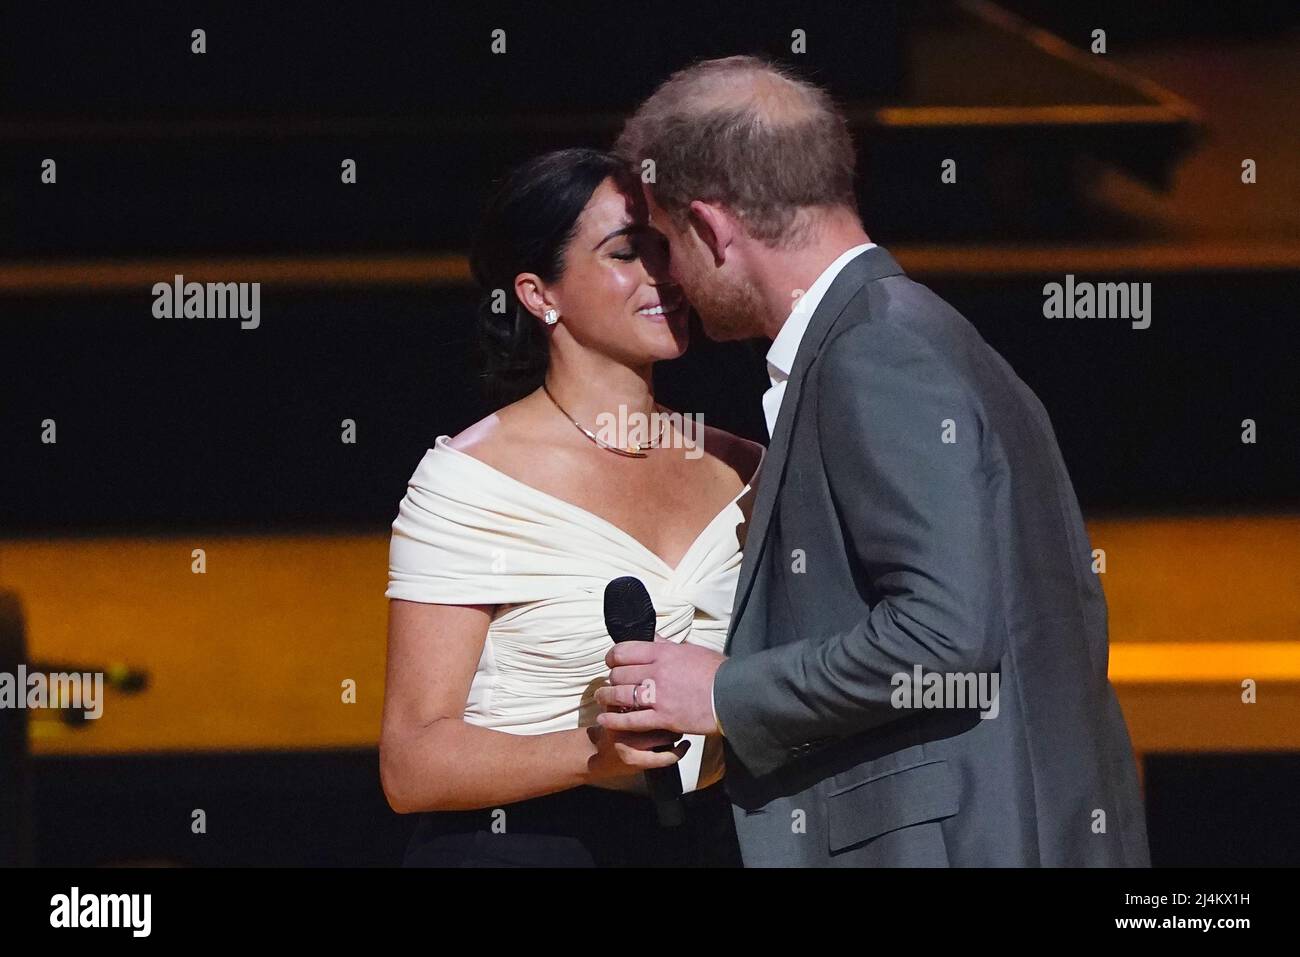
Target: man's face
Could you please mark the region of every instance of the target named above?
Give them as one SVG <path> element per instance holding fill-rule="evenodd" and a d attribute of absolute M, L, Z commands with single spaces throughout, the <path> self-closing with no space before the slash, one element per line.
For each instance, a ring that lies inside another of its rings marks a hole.
<path fill-rule="evenodd" d="M 735 255 L 718 265 L 714 252 L 702 238 L 694 225 L 689 223 L 681 231 L 657 203 L 649 185 L 642 183 L 650 225 L 666 238 L 669 248 L 669 274 L 672 281 L 678 284 L 699 316 L 705 333 L 715 341 L 753 338 L 763 334 L 761 304 L 756 291 L 743 277 Z"/>

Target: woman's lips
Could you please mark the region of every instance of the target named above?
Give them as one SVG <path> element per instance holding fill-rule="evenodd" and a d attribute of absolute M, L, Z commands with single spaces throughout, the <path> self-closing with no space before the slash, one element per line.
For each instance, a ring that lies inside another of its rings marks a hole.
<path fill-rule="evenodd" d="M 637 310 L 637 314 L 652 321 L 664 322 L 670 319 L 675 319 L 686 312 L 687 307 L 686 298 L 682 297 L 677 300 L 675 305 L 667 305 L 662 302 L 653 308 Z"/>
<path fill-rule="evenodd" d="M 652 307 L 643 307 L 637 310 L 637 315 L 652 320 L 661 322 L 671 319 L 676 319 L 686 308 L 686 296 L 680 295 L 673 299 L 668 299 L 666 303 L 662 298 Z"/>

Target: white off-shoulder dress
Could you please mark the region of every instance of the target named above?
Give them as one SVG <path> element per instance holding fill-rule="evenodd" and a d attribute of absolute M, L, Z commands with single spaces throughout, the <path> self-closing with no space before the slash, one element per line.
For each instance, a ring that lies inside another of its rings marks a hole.
<path fill-rule="evenodd" d="M 438 436 L 413 473 L 392 526 L 387 597 L 415 602 L 496 605 L 465 708 L 465 722 L 514 734 L 539 734 L 593 725 L 599 710 L 593 693 L 609 679 L 605 657 L 612 643 L 603 621 L 603 594 L 609 580 L 633 575 L 645 583 L 657 614 L 657 631 L 664 639 L 723 650 L 742 559 L 740 527 L 758 475 L 702 529 L 675 569 L 620 527 L 580 507 L 538 490 L 449 445 L 446 436 Z M 685 791 L 707 787 L 723 776 L 722 745 L 716 737 L 689 736 L 693 744 L 679 765 Z"/>

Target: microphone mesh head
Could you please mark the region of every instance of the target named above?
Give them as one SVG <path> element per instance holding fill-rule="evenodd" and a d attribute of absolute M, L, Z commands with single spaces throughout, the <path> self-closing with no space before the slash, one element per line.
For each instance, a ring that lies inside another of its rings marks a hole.
<path fill-rule="evenodd" d="M 608 631 L 614 641 L 637 640 L 648 641 L 653 639 L 656 618 L 654 608 L 649 595 L 643 583 L 635 577 L 627 576 L 613 580 L 607 585 L 604 595 L 604 615 Z"/>

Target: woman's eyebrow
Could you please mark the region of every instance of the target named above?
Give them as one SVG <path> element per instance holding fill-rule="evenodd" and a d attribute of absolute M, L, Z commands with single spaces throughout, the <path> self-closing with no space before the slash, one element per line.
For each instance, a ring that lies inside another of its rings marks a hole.
<path fill-rule="evenodd" d="M 647 228 L 644 223 L 628 222 L 608 234 L 593 247 L 593 251 L 597 250 L 608 241 L 618 236 L 645 231 Z"/>

